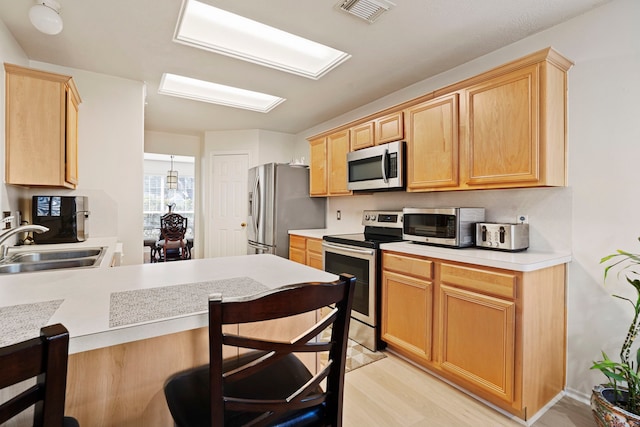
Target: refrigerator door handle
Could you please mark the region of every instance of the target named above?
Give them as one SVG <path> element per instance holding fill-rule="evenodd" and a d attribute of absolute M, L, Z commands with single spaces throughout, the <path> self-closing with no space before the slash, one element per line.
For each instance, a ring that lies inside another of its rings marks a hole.
<path fill-rule="evenodd" d="M 257 237 L 259 220 L 260 211 L 261 195 L 259 191 L 260 189 L 260 180 L 259 175 L 256 175 L 256 178 L 254 186 L 253 195 L 252 209 L 253 227 Z"/>

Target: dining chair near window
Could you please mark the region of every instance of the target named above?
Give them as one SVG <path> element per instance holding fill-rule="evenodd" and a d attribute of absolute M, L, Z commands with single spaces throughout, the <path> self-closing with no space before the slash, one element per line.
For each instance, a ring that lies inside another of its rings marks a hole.
<path fill-rule="evenodd" d="M 174 374 L 165 384 L 165 396 L 174 421 L 178 427 L 213 426 L 294 426 L 299 427 L 322 426 L 341 427 L 344 378 L 349 322 L 356 277 L 344 274 L 337 281 L 324 283 L 302 283 L 271 290 L 252 297 L 222 298 L 220 294 L 212 295 L 209 300 L 209 334 L 210 364 Z M 223 326 L 285 318 L 309 312 L 316 313 L 327 306 L 332 306 L 323 317 L 303 333 L 288 340 L 269 340 L 223 332 Z M 322 353 L 329 358 L 314 376 L 295 354 L 304 352 L 316 355 L 316 361 Z M 231 359 L 223 360 L 223 346 L 232 346 L 251 350 Z M 329 342 L 319 341 L 320 333 L 330 326 L 331 334 Z"/>
<path fill-rule="evenodd" d="M 187 240 L 185 236 L 187 229 L 187 218 L 177 213 L 167 213 L 160 218 L 160 236 L 156 246 L 160 256 L 161 260 L 167 261 L 169 259 L 186 259 L 190 257 L 188 255 Z"/>
<path fill-rule="evenodd" d="M 61 323 L 41 328 L 40 337 L 34 338 L 4 347 L 0 348 L 0 389 L 14 385 L 29 379 L 36 378 L 36 384 L 23 391 L 0 405 L 0 425 L 17 416 L 28 408 L 34 406 L 33 425 L 45 427 L 79 427 L 76 419 L 64 416 L 69 337 L 67 329 Z"/>

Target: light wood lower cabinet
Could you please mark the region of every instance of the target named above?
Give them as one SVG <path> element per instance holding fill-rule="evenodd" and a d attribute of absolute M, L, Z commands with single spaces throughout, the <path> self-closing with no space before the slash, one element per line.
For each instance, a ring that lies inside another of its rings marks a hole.
<path fill-rule="evenodd" d="M 289 259 L 302 264 L 306 264 L 306 238 L 302 236 L 294 235 L 289 235 Z"/>
<path fill-rule="evenodd" d="M 381 334 L 383 340 L 390 344 L 394 344 L 409 355 L 427 361 L 431 361 L 432 331 L 432 298 L 433 288 L 431 282 L 391 272 L 385 271 L 382 277 L 382 317 L 387 320 L 383 322 Z"/>
<path fill-rule="evenodd" d="M 322 270 L 323 270 L 322 239 L 307 238 L 306 249 L 306 265 Z"/>
<path fill-rule="evenodd" d="M 289 259 L 293 261 L 313 267 L 322 270 L 323 268 L 322 239 L 310 238 L 293 234 L 289 236 Z"/>
<path fill-rule="evenodd" d="M 528 272 L 513 271 L 383 251 L 382 337 L 390 349 L 425 367 L 473 394 L 525 420 L 532 416 L 562 391 L 565 385 L 566 339 L 565 264 Z"/>

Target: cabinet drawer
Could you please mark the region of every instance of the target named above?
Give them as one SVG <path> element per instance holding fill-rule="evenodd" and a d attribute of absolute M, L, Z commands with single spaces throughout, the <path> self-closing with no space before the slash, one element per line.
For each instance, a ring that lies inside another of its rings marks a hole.
<path fill-rule="evenodd" d="M 322 253 L 322 240 L 316 239 L 307 239 L 306 246 L 307 244 L 307 251 L 312 252 L 318 253 Z"/>
<path fill-rule="evenodd" d="M 464 288 L 482 293 L 513 299 L 516 297 L 516 286 L 518 277 L 515 273 L 492 271 L 475 268 L 442 263 L 441 268 L 441 279 L 442 283 L 456 285 Z"/>
<path fill-rule="evenodd" d="M 304 250 L 306 249 L 306 238 L 301 236 L 295 235 L 291 235 L 289 236 L 290 240 L 289 241 L 290 247 L 296 248 Z"/>
<path fill-rule="evenodd" d="M 433 274 L 433 263 L 427 259 L 405 256 L 393 253 L 383 252 L 383 257 L 382 264 L 384 270 L 394 271 L 416 277 L 427 279 L 431 279 Z"/>

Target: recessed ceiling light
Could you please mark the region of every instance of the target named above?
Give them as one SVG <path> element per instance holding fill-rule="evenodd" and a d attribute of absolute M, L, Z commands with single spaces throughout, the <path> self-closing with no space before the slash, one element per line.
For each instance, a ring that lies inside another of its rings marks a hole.
<path fill-rule="evenodd" d="M 205 102 L 266 113 L 270 111 L 285 100 L 284 98 L 210 82 L 187 77 L 168 73 L 164 73 L 162 77 L 158 93 Z"/>
<path fill-rule="evenodd" d="M 349 58 L 349 54 L 249 19 L 194 0 L 184 0 L 174 36 L 174 41 L 295 74 L 314 79 L 319 78 Z"/>

